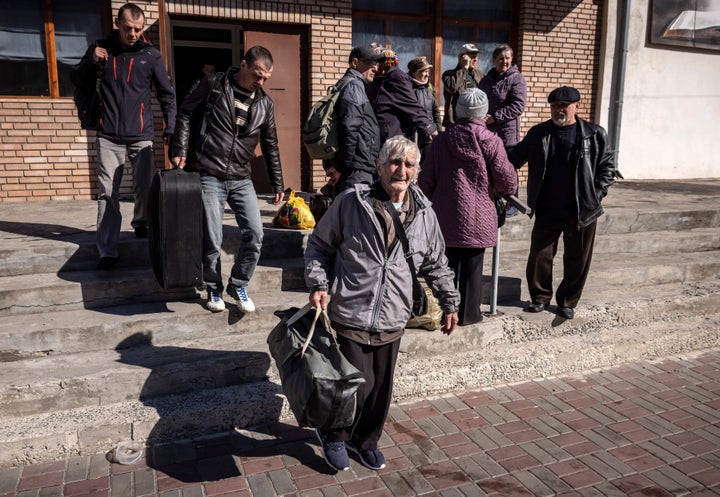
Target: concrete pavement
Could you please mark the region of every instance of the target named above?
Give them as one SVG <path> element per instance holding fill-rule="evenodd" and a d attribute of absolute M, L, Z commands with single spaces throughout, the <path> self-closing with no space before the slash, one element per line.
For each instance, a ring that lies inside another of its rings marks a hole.
<path fill-rule="evenodd" d="M 394 404 L 380 444 L 389 464 L 379 472 L 367 470 L 353 459 L 351 471 L 336 473 L 330 470 L 319 454 L 319 448 L 311 430 L 279 423 L 205 439 L 179 441 L 157 447 L 138 463 L 128 466 L 108 463 L 102 455 L 73 457 L 58 461 L 0 470 L 0 496 L 36 497 L 63 496 L 124 497 L 150 495 L 173 497 L 217 496 L 256 497 L 284 496 L 321 497 L 357 496 L 398 497 L 421 495 L 431 497 L 520 496 L 720 496 L 720 347 L 699 352 L 652 361 L 641 361 L 570 376 L 552 377 Z"/>

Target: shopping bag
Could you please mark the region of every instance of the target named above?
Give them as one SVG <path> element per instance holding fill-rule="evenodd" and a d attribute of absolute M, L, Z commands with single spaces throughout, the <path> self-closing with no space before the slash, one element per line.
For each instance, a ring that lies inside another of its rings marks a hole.
<path fill-rule="evenodd" d="M 311 229 L 315 227 L 315 220 L 308 206 L 302 197 L 295 196 L 295 192 L 291 190 L 288 199 L 278 210 L 273 219 L 273 227 L 300 229 Z"/>
<path fill-rule="evenodd" d="M 406 326 L 409 328 L 423 328 L 429 331 L 434 331 L 440 328 L 443 316 L 443 312 L 438 300 L 432 295 L 432 291 L 428 287 L 423 287 L 427 298 L 427 310 L 424 314 L 417 316 L 413 315 L 408 322 Z"/>
<path fill-rule="evenodd" d="M 285 312 L 285 316 L 270 333 L 267 340 L 270 352 L 275 362 L 280 375 L 281 383 L 291 409 L 299 425 L 328 430 L 352 426 L 357 408 L 357 390 L 365 382 L 362 373 L 345 358 L 339 348 L 326 311 L 321 311 L 319 306 L 313 310 L 309 303 L 303 309 L 292 308 Z"/>

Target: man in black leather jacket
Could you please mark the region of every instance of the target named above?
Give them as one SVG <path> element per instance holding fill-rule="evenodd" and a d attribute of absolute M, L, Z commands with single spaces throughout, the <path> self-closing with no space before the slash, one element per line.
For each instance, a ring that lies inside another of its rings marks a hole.
<path fill-rule="evenodd" d="M 234 299 L 241 312 L 253 312 L 255 307 L 246 290 L 259 259 L 263 236 L 263 229 L 256 195 L 251 178 L 251 164 L 256 146 L 260 143 L 272 187 L 275 193 L 273 203 L 277 205 L 283 200 L 283 180 L 278 145 L 273 102 L 262 88 L 272 73 L 273 61 L 271 53 L 265 47 L 255 46 L 248 50 L 238 68 L 230 68 L 227 73 L 213 73 L 196 83 L 178 110 L 172 153 L 174 164 L 181 168 L 200 172 L 202 183 L 205 227 L 204 240 L 204 281 L 208 290 L 207 308 L 214 312 L 224 311 L 225 304 L 222 298 L 223 284 L 220 264 L 224 208 L 226 201 L 234 211 L 242 236 L 226 291 Z"/>
<path fill-rule="evenodd" d="M 603 214 L 601 202 L 614 182 L 616 168 L 614 155 L 609 145 L 606 131 L 601 127 L 577 117 L 580 95 L 578 89 L 565 86 L 552 90 L 548 97 L 552 119 L 534 126 L 518 145 L 509 149 L 508 156 L 517 169 L 528 161 L 528 204 L 536 215 L 526 273 L 531 301 L 526 310 L 530 312 L 542 312 L 549 304 L 553 295 L 552 280 L 553 258 L 557 250 L 559 237 L 563 235 L 564 252 L 563 259 L 563 278 L 556 292 L 556 300 L 561 317 L 572 319 L 589 271 L 593 248 L 597 218 Z"/>

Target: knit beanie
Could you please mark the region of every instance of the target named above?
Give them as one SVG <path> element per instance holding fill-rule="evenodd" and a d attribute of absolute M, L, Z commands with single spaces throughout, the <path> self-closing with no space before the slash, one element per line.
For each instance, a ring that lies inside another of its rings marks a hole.
<path fill-rule="evenodd" d="M 455 112 L 456 117 L 463 119 L 477 118 L 478 117 L 482 118 L 487 114 L 488 108 L 488 100 L 486 94 L 481 90 L 477 88 L 465 89 L 460 95 L 457 102 Z"/>

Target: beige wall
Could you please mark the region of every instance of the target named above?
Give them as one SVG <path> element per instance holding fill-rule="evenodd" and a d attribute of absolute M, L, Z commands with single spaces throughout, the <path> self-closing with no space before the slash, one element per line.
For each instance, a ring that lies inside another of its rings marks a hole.
<path fill-rule="evenodd" d="M 720 178 L 720 124 L 720 51 L 697 51 L 673 47 L 647 46 L 648 34 L 649 0 L 632 0 L 627 63 L 618 162 L 621 173 L 628 179 L 657 179 Z M 606 34 L 597 112 L 600 124 L 607 126 L 611 107 L 611 88 L 617 9 L 617 1 L 611 1 L 606 20 Z"/>

